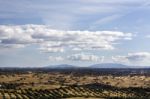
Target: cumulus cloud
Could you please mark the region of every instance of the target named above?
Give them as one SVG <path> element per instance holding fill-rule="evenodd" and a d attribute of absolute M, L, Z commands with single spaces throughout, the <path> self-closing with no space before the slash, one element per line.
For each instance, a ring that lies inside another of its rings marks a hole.
<path fill-rule="evenodd" d="M 64 49 L 59 47 L 52 47 L 54 48 L 48 47 L 42 47 L 38 49 L 42 52 L 49 53 L 61 52 L 64 52 Z"/>
<path fill-rule="evenodd" d="M 24 48 L 25 46 L 21 44 L 0 44 L 0 49 L 4 49 L 7 48 L 5 49 L 18 48 Z"/>
<path fill-rule="evenodd" d="M 82 61 L 87 62 L 103 62 L 104 58 L 104 56 L 97 56 L 92 54 L 86 53 L 79 53 L 77 54 L 73 54 L 66 56 L 61 57 L 63 56 L 49 56 L 49 60 L 52 61 L 81 61 L 84 62 Z"/>
<path fill-rule="evenodd" d="M 134 61 L 140 61 L 144 60 L 148 58 L 150 58 L 150 53 L 146 52 L 141 52 L 137 53 L 129 53 L 127 58 L 129 59 L 127 60 Z"/>
<path fill-rule="evenodd" d="M 51 29 L 50 26 L 44 25 L 0 25 L 0 45 L 1 49 L 3 47 L 20 46 L 24 47 L 28 45 L 36 44 L 39 45 L 39 49 L 44 52 L 63 52 L 67 49 L 74 50 L 111 50 L 115 48 L 113 44 L 118 41 L 121 40 L 128 40 L 132 39 L 132 33 L 127 33 L 116 31 L 73 31 L 57 30 Z"/>
<path fill-rule="evenodd" d="M 74 54 L 67 57 L 68 60 L 75 61 L 89 61 L 98 62 L 102 62 L 104 58 L 104 56 L 100 57 L 95 55 L 89 54 L 79 53 L 81 54 Z"/>
<path fill-rule="evenodd" d="M 150 57 L 150 53 L 148 52 L 138 52 L 136 53 L 128 53 L 128 55 L 124 56 L 113 56 L 112 59 L 116 62 L 130 63 L 133 63 L 131 62 L 136 63 L 141 62 L 145 62 L 149 61 Z"/>
<path fill-rule="evenodd" d="M 42 41 L 39 39 L 34 39 L 31 35 L 33 34 L 29 31 L 32 29 L 28 28 L 27 24 L 26 26 L 21 25 L 23 26 L 13 26 L 1 25 L 0 28 L 0 45 L 1 49 L 2 47 L 6 48 L 4 47 L 9 48 L 17 48 L 24 47 L 24 46 L 40 42 Z"/>

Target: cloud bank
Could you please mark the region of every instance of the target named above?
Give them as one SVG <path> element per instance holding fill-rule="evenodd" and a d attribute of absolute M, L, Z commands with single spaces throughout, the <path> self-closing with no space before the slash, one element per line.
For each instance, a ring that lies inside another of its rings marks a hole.
<path fill-rule="evenodd" d="M 99 56 L 88 53 L 80 53 L 76 54 L 73 54 L 66 56 L 61 57 L 63 56 L 49 56 L 49 60 L 54 62 L 55 61 L 66 61 L 64 60 L 69 61 L 76 61 L 89 62 L 103 62 L 104 58 L 104 56 Z"/>
<path fill-rule="evenodd" d="M 74 54 L 67 57 L 68 60 L 75 61 L 89 61 L 98 62 L 102 62 L 104 58 L 104 56 L 100 56 L 102 57 L 90 54 L 87 54 L 81 53 L 79 54 Z"/>
<path fill-rule="evenodd" d="M 150 53 L 148 52 L 137 52 L 135 53 L 128 53 L 128 55 L 124 56 L 113 56 L 112 59 L 116 62 L 117 62 L 121 63 L 119 62 L 124 63 L 130 63 L 128 64 L 135 63 L 133 64 L 142 63 L 140 64 L 145 63 L 150 63 L 149 61 L 150 59 Z"/>
<path fill-rule="evenodd" d="M 132 38 L 132 33 L 127 33 L 116 31 L 73 31 L 57 30 L 51 29 L 50 26 L 44 25 L 32 25 L 28 24 L 30 25 L 0 25 L 0 48 L 20 48 L 35 44 L 39 46 L 39 49 L 43 52 L 63 52 L 67 50 L 111 50 L 115 49 L 114 44 L 115 43 L 122 40 L 131 40 Z"/>

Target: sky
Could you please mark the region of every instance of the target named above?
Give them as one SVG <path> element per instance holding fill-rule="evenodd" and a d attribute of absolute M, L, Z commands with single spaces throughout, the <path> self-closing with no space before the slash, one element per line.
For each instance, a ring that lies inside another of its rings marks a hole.
<path fill-rule="evenodd" d="M 0 0 L 0 67 L 12 67 L 16 66 L 21 67 L 39 67 L 51 65 L 64 64 L 70 64 L 78 66 L 88 66 L 93 64 L 108 63 L 119 63 L 133 66 L 137 67 L 142 66 L 150 66 L 150 27 L 150 1 L 148 0 L 10 0 Z"/>

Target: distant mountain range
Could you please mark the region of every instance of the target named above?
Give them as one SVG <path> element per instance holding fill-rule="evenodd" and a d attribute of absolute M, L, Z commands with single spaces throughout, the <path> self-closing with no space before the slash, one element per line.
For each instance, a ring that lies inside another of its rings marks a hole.
<path fill-rule="evenodd" d="M 96 64 L 85 67 L 83 67 L 83 68 L 129 68 L 133 68 L 131 66 L 123 65 L 124 64 L 110 63 L 103 63 L 101 64 Z M 83 66 L 77 66 L 66 64 L 61 64 L 59 65 L 50 65 L 45 67 L 48 68 L 76 68 L 81 67 L 82 68 L 82 67 Z"/>
<path fill-rule="evenodd" d="M 90 68 L 131 68 L 131 66 L 123 65 L 124 64 L 111 63 L 101 63 L 103 64 L 99 64 L 91 65 Z"/>
<path fill-rule="evenodd" d="M 77 67 L 77 66 L 66 64 L 62 64 L 58 65 L 51 65 L 45 67 L 47 68 L 72 68 Z"/>
<path fill-rule="evenodd" d="M 67 64 L 52 65 L 44 66 L 39 68 L 44 68 L 46 69 L 49 68 L 50 69 L 54 69 L 58 68 L 59 69 L 74 68 L 149 68 L 150 70 L 150 66 L 132 66 L 116 63 L 103 63 L 99 64 L 96 64 L 88 66 L 84 67 L 86 66 L 78 66 Z M 12 67 L 13 66 L 9 67 L 4 67 L 0 66 L 0 68 L 21 68 L 19 69 L 24 68 L 37 68 L 39 67 L 32 67 L 34 66 L 30 67 L 31 66 L 25 67 L 14 67 L 16 66 Z"/>

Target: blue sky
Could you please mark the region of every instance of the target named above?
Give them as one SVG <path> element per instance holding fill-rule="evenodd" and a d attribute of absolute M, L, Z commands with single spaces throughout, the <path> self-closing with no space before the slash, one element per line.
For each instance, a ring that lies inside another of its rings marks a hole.
<path fill-rule="evenodd" d="M 149 44 L 150 40 L 150 19 L 149 21 L 150 13 L 150 0 L 12 0 L 11 2 L 8 0 L 0 0 L 0 66 L 4 66 L 35 67 L 58 64 L 71 64 L 79 66 L 87 66 L 93 64 L 112 62 L 116 63 L 120 63 L 129 65 L 150 66 L 150 48 Z"/>

